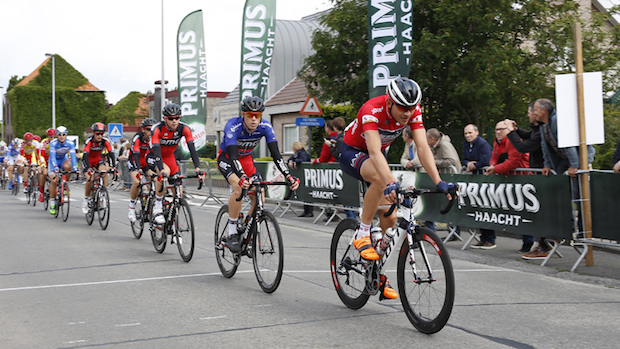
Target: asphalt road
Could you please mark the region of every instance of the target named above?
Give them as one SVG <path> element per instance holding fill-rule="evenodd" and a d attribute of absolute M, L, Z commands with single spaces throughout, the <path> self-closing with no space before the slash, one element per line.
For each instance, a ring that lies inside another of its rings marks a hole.
<path fill-rule="evenodd" d="M 105 232 L 96 223 L 88 227 L 81 211 L 83 185 L 71 184 L 72 203 L 69 221 L 56 220 L 39 205 L 26 206 L 23 193 L 12 197 L 8 191 L 0 191 L 0 348 L 237 348 L 241 347 L 274 348 L 359 348 L 374 347 L 487 348 L 617 348 L 620 323 L 620 284 L 617 280 L 563 272 L 529 263 L 521 263 L 517 257 L 499 260 L 450 247 L 457 283 L 455 306 L 447 326 L 437 334 L 426 335 L 416 331 L 407 319 L 398 300 L 379 302 L 375 296 L 359 311 L 350 310 L 341 303 L 334 290 L 329 273 L 329 245 L 335 222 L 326 227 L 311 224 L 311 218 L 298 218 L 291 214 L 278 218 L 283 232 L 285 249 L 285 270 L 281 285 L 274 294 L 264 294 L 257 283 L 250 260 L 245 258 L 234 278 L 227 279 L 220 275 L 213 249 L 213 224 L 219 205 L 198 206 L 205 198 L 195 197 L 192 210 L 197 228 L 196 249 L 192 262 L 183 263 L 174 244 L 160 254 L 155 252 L 147 231 L 140 240 L 133 238 L 126 216 L 128 192 L 111 192 L 111 222 Z M 396 287 L 396 278 L 393 266 L 388 274 Z"/>

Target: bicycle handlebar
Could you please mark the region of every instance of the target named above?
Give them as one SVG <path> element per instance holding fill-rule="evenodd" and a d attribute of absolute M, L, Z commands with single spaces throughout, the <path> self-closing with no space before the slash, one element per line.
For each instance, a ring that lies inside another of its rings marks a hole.
<path fill-rule="evenodd" d="M 255 181 L 251 182 L 250 187 L 243 189 L 239 197 L 234 200 L 239 201 L 241 201 L 243 198 L 252 187 L 258 187 L 256 186 L 265 187 L 269 185 L 286 185 L 290 187 L 291 183 L 283 181 L 282 182 L 262 181 Z M 285 199 L 286 200 L 290 199 L 291 193 L 294 191 L 290 190 L 289 193 Z"/>
<path fill-rule="evenodd" d="M 456 186 L 446 191 L 435 189 L 421 188 L 403 189 L 399 188 L 397 191 L 397 194 L 401 194 L 405 198 L 410 198 L 414 199 L 421 195 L 426 194 L 450 194 L 452 198 L 444 209 L 440 211 L 441 214 L 445 214 L 450 211 L 454 203 L 457 199 L 458 193 L 458 188 Z M 397 202 L 391 205 L 388 212 L 384 213 L 384 217 L 390 216 L 397 207 L 400 206 L 400 200 L 397 200 Z"/>

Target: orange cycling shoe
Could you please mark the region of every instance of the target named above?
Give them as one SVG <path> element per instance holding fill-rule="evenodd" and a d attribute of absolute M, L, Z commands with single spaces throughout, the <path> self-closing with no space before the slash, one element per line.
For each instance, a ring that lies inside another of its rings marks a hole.
<path fill-rule="evenodd" d="M 386 276 L 385 275 L 381 275 L 381 291 L 380 300 L 385 299 L 394 299 L 398 298 L 398 293 L 390 286 Z"/>
<path fill-rule="evenodd" d="M 353 243 L 354 247 L 360 252 L 361 257 L 367 260 L 378 260 L 379 256 L 373 246 L 371 241 L 370 236 L 366 236 L 359 239 L 355 239 Z"/>

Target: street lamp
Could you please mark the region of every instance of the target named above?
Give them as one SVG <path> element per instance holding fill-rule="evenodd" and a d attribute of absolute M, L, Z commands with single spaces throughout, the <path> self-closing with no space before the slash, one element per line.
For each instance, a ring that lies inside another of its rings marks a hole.
<path fill-rule="evenodd" d="M 51 57 L 52 59 L 52 128 L 56 129 L 56 125 L 55 104 L 55 54 L 46 53 L 45 56 Z"/>
<path fill-rule="evenodd" d="M 0 140 L 4 140 L 4 115 L 4 94 L 3 89 L 4 89 L 1 85 L 0 88 L 0 122 L 2 123 L 1 136 Z"/>

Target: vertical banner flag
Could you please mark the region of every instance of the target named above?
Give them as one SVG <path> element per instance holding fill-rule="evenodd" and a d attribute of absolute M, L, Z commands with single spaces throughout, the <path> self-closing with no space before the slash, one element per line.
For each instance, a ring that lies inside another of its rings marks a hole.
<path fill-rule="evenodd" d="M 240 93 L 240 101 L 247 97 L 254 96 L 265 99 L 266 91 L 268 84 L 269 74 L 275 41 L 276 9 L 276 0 L 247 0 L 244 8 L 242 33 L 241 56 Z"/>
<path fill-rule="evenodd" d="M 409 77 L 412 42 L 412 16 L 413 0 L 368 0 L 369 34 L 369 98 L 385 94 L 385 88 L 390 81 L 398 76 Z"/>
<path fill-rule="evenodd" d="M 203 22 L 203 17 L 200 9 L 187 15 L 179 26 L 177 38 L 178 90 L 179 104 L 182 110 L 183 122 L 189 125 L 192 132 L 196 149 L 199 155 L 204 155 L 206 150 L 207 91 L 206 58 Z M 184 140 L 181 144 L 183 160 L 190 157 L 188 145 Z"/>

